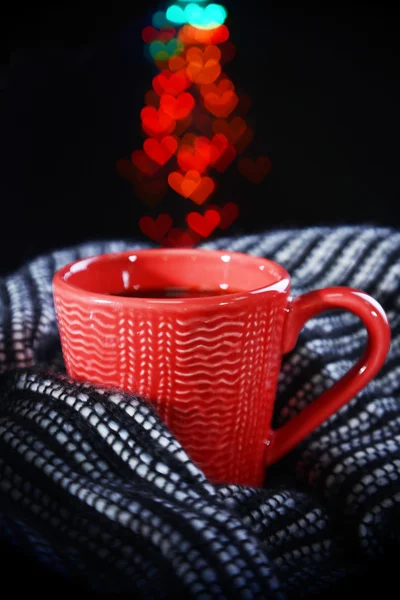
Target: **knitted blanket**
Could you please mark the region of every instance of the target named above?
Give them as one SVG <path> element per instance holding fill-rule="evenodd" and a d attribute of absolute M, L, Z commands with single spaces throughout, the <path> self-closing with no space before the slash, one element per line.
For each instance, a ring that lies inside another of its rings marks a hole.
<path fill-rule="evenodd" d="M 263 489 L 211 484 L 145 401 L 136 396 L 71 381 L 65 376 L 53 304 L 51 282 L 55 270 L 72 260 L 104 252 L 151 246 L 132 241 L 93 243 L 44 255 L 0 281 L 0 536 L 5 546 L 14 546 L 64 580 L 79 583 L 85 590 L 141 598 L 195 597 L 203 599 L 312 598 L 356 575 L 361 578 L 383 560 L 400 552 L 400 233 L 390 229 L 364 226 L 277 231 L 204 243 L 201 247 L 235 250 L 271 258 L 286 267 L 293 276 L 293 295 L 329 285 L 350 285 L 372 294 L 385 308 L 392 328 L 392 348 L 385 365 L 373 382 L 267 473 Z M 361 323 L 351 313 L 337 312 L 319 316 L 306 324 L 295 350 L 284 358 L 274 419 L 275 428 L 291 418 L 347 371 L 363 351 L 367 335 Z"/>

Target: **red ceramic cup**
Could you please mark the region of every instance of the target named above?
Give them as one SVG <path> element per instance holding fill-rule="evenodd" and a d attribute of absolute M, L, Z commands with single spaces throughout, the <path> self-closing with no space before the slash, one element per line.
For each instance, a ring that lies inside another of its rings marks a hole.
<path fill-rule="evenodd" d="M 266 467 L 280 458 L 361 390 L 376 374 L 384 362 L 390 346 L 390 329 L 384 311 L 374 299 L 360 291 L 343 287 L 333 287 L 315 291 L 293 299 L 290 292 L 290 276 L 282 266 L 265 259 L 236 252 L 193 249 L 149 249 L 104 255 L 78 261 L 59 270 L 53 280 L 54 298 L 66 367 L 71 377 L 140 394 L 148 399 L 191 457 L 212 481 L 258 486 L 262 484 Z M 294 349 L 298 335 L 306 321 L 321 312 L 332 309 L 346 309 L 360 317 L 367 328 L 369 339 L 364 355 L 348 373 L 288 423 L 276 431 L 270 428 L 282 355 Z M 237 290 L 220 296 L 167 299 L 134 298 L 108 295 L 135 287 L 140 290 L 171 287 Z"/>

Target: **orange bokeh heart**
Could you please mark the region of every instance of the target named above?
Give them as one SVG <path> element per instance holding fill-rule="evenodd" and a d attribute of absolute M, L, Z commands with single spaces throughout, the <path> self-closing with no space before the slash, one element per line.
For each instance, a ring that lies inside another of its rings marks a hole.
<path fill-rule="evenodd" d="M 218 78 L 221 72 L 221 66 L 219 61 L 221 56 L 221 53 L 218 47 L 210 44 L 203 52 L 201 48 L 194 46 L 189 48 L 186 54 L 186 58 L 188 65 L 186 68 L 187 75 L 190 80 L 197 84 L 211 84 Z"/>
<path fill-rule="evenodd" d="M 229 31 L 225 24 L 212 29 L 201 29 L 187 24 L 179 29 L 178 37 L 185 45 L 196 44 L 221 44 L 229 39 Z"/>
<path fill-rule="evenodd" d="M 200 62 L 192 62 L 187 66 L 186 71 L 189 79 L 193 82 L 197 84 L 209 84 L 215 81 L 219 76 L 221 72 L 221 66 L 219 62 L 212 60 L 208 60 L 204 65 Z"/>
<path fill-rule="evenodd" d="M 177 139 L 172 136 L 166 136 L 160 141 L 153 138 L 150 138 L 145 141 L 143 145 L 144 150 L 151 160 L 158 164 L 162 166 L 166 164 L 175 153 L 177 149 L 178 145 Z"/>
<path fill-rule="evenodd" d="M 176 125 L 176 121 L 172 118 L 166 112 L 161 109 L 156 109 L 150 106 L 144 107 L 141 112 L 142 126 L 146 133 L 151 136 L 158 136 L 172 133 Z"/>
<path fill-rule="evenodd" d="M 174 172 L 170 173 L 168 178 L 168 182 L 171 188 L 179 194 L 188 199 L 190 195 L 196 188 L 200 183 L 202 178 L 198 171 L 190 171 L 184 175 L 178 172 Z"/>
<path fill-rule="evenodd" d="M 222 118 L 227 118 L 233 111 L 236 107 L 238 103 L 238 97 L 235 92 L 228 90 L 220 94 L 212 92 L 207 93 L 204 98 L 204 104 L 207 110 L 212 114 L 217 117 Z"/>
<path fill-rule="evenodd" d="M 179 120 L 184 119 L 190 115 L 195 105 L 194 98 L 190 93 L 184 92 L 175 97 L 169 94 L 163 94 L 160 99 L 160 109 L 168 115 L 172 119 L 176 121 Z"/>
<path fill-rule="evenodd" d="M 204 215 L 194 212 L 187 214 L 187 222 L 190 228 L 194 231 L 200 235 L 205 238 L 209 236 L 216 228 L 220 222 L 220 216 L 217 210 L 209 209 L 205 211 Z"/>
<path fill-rule="evenodd" d="M 192 62 L 199 62 L 204 65 L 208 61 L 213 60 L 211 61 L 219 62 L 221 58 L 221 52 L 219 48 L 215 45 L 209 45 L 203 50 L 198 46 L 192 46 L 187 50 L 186 55 L 186 59 L 189 64 Z"/>
<path fill-rule="evenodd" d="M 178 56 L 180 55 L 176 56 L 172 56 L 169 60 L 167 69 L 172 73 L 180 71 L 186 67 L 187 66 L 187 62 L 184 56 Z"/>
<path fill-rule="evenodd" d="M 190 199 L 198 205 L 204 204 L 215 190 L 215 184 L 213 180 L 209 177 L 203 177 L 200 183 L 196 188 L 192 194 L 190 195 Z"/>
<path fill-rule="evenodd" d="M 210 93 L 212 93 L 221 96 L 224 92 L 229 91 L 235 91 L 235 87 L 231 80 L 225 78 L 216 83 L 202 84 L 200 87 L 200 92 L 203 97 Z"/>
<path fill-rule="evenodd" d="M 195 203 L 200 204 L 204 203 L 214 190 L 215 186 L 213 180 L 208 177 L 202 177 L 198 171 L 192 170 L 183 175 L 178 172 L 173 172 L 169 175 L 168 180 L 170 187 L 185 198 L 191 198 Z"/>
<path fill-rule="evenodd" d="M 184 177 L 181 184 L 181 189 L 183 194 L 185 198 L 189 198 L 196 190 L 202 183 L 203 179 L 200 173 L 194 170 L 188 172 Z"/>

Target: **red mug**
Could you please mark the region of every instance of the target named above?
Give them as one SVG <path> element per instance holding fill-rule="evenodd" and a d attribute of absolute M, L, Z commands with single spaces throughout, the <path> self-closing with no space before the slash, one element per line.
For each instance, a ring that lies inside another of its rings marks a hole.
<path fill-rule="evenodd" d="M 71 377 L 139 394 L 148 399 L 193 460 L 212 482 L 260 486 L 263 482 L 266 467 L 279 459 L 368 384 L 384 363 L 390 346 L 390 328 L 382 307 L 371 297 L 361 291 L 344 287 L 331 287 L 292 298 L 290 276 L 283 267 L 267 259 L 229 251 L 166 248 L 126 251 L 79 260 L 59 270 L 53 280 L 55 305 L 66 368 Z M 348 373 L 289 422 L 277 430 L 271 428 L 275 396 L 282 355 L 292 350 L 305 321 L 324 311 L 345 308 L 360 317 L 367 328 L 369 339 L 364 355 Z M 169 287 L 219 291 L 222 295 L 173 298 L 130 297 L 114 295 L 126 291 L 163 289 Z"/>

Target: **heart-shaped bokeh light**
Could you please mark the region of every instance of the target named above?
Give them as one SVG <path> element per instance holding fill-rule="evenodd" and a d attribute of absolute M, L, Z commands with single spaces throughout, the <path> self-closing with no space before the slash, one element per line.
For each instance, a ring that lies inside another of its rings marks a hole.
<path fill-rule="evenodd" d="M 210 4 L 206 6 L 191 2 L 184 7 L 174 4 L 167 9 L 165 17 L 167 21 L 174 25 L 180 25 L 189 24 L 194 27 L 201 29 L 211 30 L 223 25 L 227 17 L 227 11 L 221 4 Z"/>
<path fill-rule="evenodd" d="M 218 230 L 226 231 L 239 216 L 239 208 L 236 202 L 217 203 L 218 178 L 229 176 L 238 172 L 253 183 L 261 183 L 272 168 L 268 156 L 246 157 L 240 156 L 253 140 L 254 133 L 244 119 L 251 106 L 251 99 L 240 92 L 223 70 L 223 65 L 234 59 L 238 50 L 230 40 L 229 30 L 225 23 L 228 15 L 227 10 L 220 4 L 203 0 L 177 0 L 164 11 L 160 10 L 153 15 L 151 23 L 142 30 L 146 56 L 158 70 L 152 78 L 150 88 L 146 93 L 140 117 L 144 136 L 143 146 L 132 153 L 131 160 L 123 159 L 117 161 L 117 172 L 134 187 L 137 198 L 154 210 L 162 201 L 168 189 L 188 201 L 188 210 L 184 223 L 174 224 L 172 217 L 164 211 L 157 216 L 144 215 L 139 222 L 140 231 L 154 242 L 164 247 L 192 247 Z M 237 160 L 238 171 L 229 168 Z M 209 204 L 211 196 L 215 202 Z"/>

